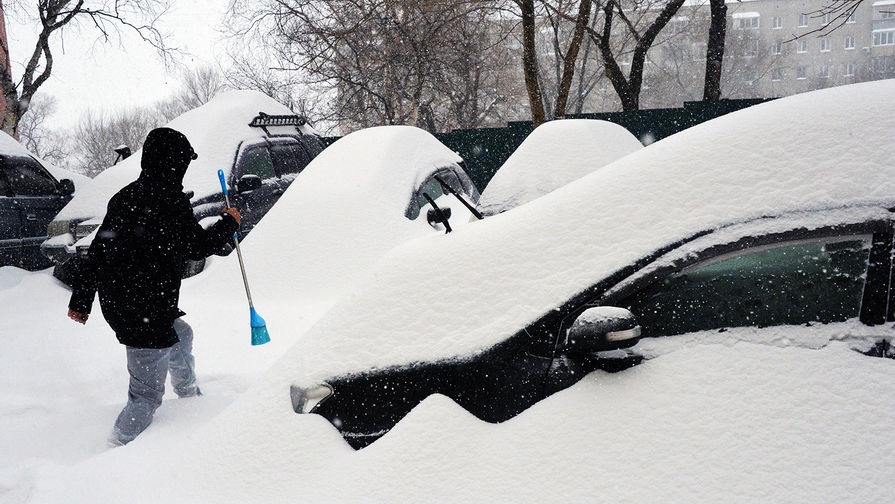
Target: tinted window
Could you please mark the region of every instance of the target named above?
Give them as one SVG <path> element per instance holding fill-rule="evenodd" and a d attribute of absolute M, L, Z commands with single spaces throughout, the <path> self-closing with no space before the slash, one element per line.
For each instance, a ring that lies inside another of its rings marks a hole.
<path fill-rule="evenodd" d="M 276 177 L 271 156 L 266 146 L 255 146 L 244 151 L 240 159 L 238 172 L 240 177 L 244 175 L 258 175 L 262 180 Z"/>
<path fill-rule="evenodd" d="M 303 148 L 296 144 L 273 144 L 270 149 L 273 161 L 281 176 L 289 174 L 296 174 L 302 171 L 309 161 L 308 157 Z"/>
<path fill-rule="evenodd" d="M 419 216 L 421 208 L 425 208 L 429 204 L 423 195 L 425 193 L 434 200 L 445 194 L 441 185 L 438 181 L 433 178 L 430 178 L 420 187 L 416 194 L 415 203 L 408 214 L 408 218 L 412 220 L 416 219 Z"/>
<path fill-rule="evenodd" d="M 5 174 L 14 195 L 21 196 L 39 196 L 54 195 L 57 191 L 55 181 L 44 170 L 37 162 L 29 158 L 15 157 L 11 157 L 6 160 Z"/>
<path fill-rule="evenodd" d="M 637 316 L 646 336 L 670 335 L 725 327 L 758 326 L 842 321 L 858 316 L 870 249 L 870 237 L 850 237 L 846 239 L 792 243 L 772 248 L 749 249 L 738 255 L 698 264 L 671 275 L 635 294 L 620 305 L 628 308 Z"/>

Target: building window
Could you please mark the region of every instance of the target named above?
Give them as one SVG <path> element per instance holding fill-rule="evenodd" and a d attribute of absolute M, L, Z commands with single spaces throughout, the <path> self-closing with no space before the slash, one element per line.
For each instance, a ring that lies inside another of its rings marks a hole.
<path fill-rule="evenodd" d="M 782 48 L 783 46 L 782 41 L 777 40 L 771 47 L 771 50 L 772 54 L 777 55 L 781 55 L 782 53 Z"/>
<path fill-rule="evenodd" d="M 799 40 L 798 45 L 797 52 L 800 53 L 806 53 L 808 49 L 807 48 L 807 40 Z"/>
<path fill-rule="evenodd" d="M 872 46 L 880 46 L 895 45 L 895 29 L 889 29 L 887 30 L 883 30 L 873 31 L 872 36 Z"/>
<path fill-rule="evenodd" d="M 854 50 L 855 48 L 855 38 L 852 36 L 848 36 L 846 37 L 845 38 L 845 42 L 844 46 L 845 50 Z"/>
<path fill-rule="evenodd" d="M 805 66 L 799 66 L 797 69 L 797 80 L 803 80 L 807 78 L 807 67 Z"/>
<path fill-rule="evenodd" d="M 825 78 L 825 79 L 830 77 L 830 66 L 828 65 L 822 65 L 820 69 L 819 76 L 821 78 Z"/>
<path fill-rule="evenodd" d="M 777 81 L 781 81 L 783 77 L 782 73 L 783 75 L 782 69 L 778 68 L 776 68 L 772 70 L 771 76 L 771 80 L 776 82 Z"/>
<path fill-rule="evenodd" d="M 850 63 L 844 65 L 844 76 L 849 77 L 854 76 L 854 64 Z"/>
<path fill-rule="evenodd" d="M 829 52 L 830 50 L 830 45 L 831 47 L 830 41 L 828 37 L 823 37 L 819 40 L 821 41 L 820 50 L 822 52 Z"/>
<path fill-rule="evenodd" d="M 806 14 L 800 14 L 799 19 L 798 26 L 801 27 L 806 27 L 808 26 L 809 16 Z"/>
<path fill-rule="evenodd" d="M 754 39 L 752 40 L 747 40 L 743 50 L 743 55 L 746 57 L 753 57 L 757 55 L 758 51 L 758 40 Z"/>
<path fill-rule="evenodd" d="M 895 5 L 893 5 L 889 7 L 885 7 L 879 12 L 881 20 L 882 19 L 888 19 L 895 18 Z"/>
<path fill-rule="evenodd" d="M 783 25 L 783 22 L 782 17 L 776 16 L 774 16 L 773 19 L 772 23 L 772 28 L 775 29 L 782 29 Z"/>
<path fill-rule="evenodd" d="M 847 23 L 849 24 L 856 23 L 856 17 L 854 12 L 853 12 L 848 15 L 846 22 Z"/>
<path fill-rule="evenodd" d="M 832 19 L 832 13 L 825 13 L 823 16 L 823 25 L 828 25 L 831 23 Z"/>
<path fill-rule="evenodd" d="M 759 17 L 757 13 L 747 13 L 736 17 L 735 22 L 736 22 L 735 27 L 740 30 L 751 29 L 759 29 Z"/>

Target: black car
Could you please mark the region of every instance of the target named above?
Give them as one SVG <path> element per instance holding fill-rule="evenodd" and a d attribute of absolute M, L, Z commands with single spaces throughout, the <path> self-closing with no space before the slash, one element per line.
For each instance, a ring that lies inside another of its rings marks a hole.
<path fill-rule="evenodd" d="M 306 119 L 295 115 L 271 115 L 260 113 L 249 125 L 265 133 L 256 137 L 242 141 L 234 148 L 231 168 L 227 170 L 231 204 L 238 208 L 243 217 L 239 234 L 240 239 L 244 238 L 270 209 L 303 169 L 323 150 L 324 146 L 319 136 L 305 131 Z M 86 254 L 92 239 L 92 235 L 102 222 L 101 216 L 85 216 L 77 219 L 61 219 L 50 224 L 50 238 L 60 237 L 46 241 L 41 248 L 46 256 L 54 260 L 57 265 L 53 274 L 65 283 L 70 283 L 80 260 Z M 219 189 L 197 199 L 187 186 L 196 219 L 203 223 L 216 219 L 225 205 L 223 197 Z M 205 261 L 190 262 L 186 270 L 186 276 L 191 276 L 203 270 Z M 218 251 L 220 255 L 228 254 L 233 248 L 229 246 Z M 210 176 L 209 180 L 213 183 L 218 179 Z M 277 133 L 270 132 L 277 127 Z"/>
<path fill-rule="evenodd" d="M 22 152 L 0 154 L 0 266 L 14 266 L 30 270 L 35 270 L 48 267 L 53 264 L 41 253 L 40 246 L 47 238 L 47 226 L 61 209 L 70 201 L 75 190 L 73 180 L 65 178 L 58 180 L 34 157 L 26 155 Z"/>
<path fill-rule="evenodd" d="M 870 327 L 895 320 L 895 271 L 892 267 L 894 213 L 885 207 L 872 206 L 863 208 L 830 209 L 755 218 L 725 226 L 696 230 L 687 238 L 658 247 L 549 310 L 504 341 L 474 356 L 409 364 L 332 377 L 315 386 L 291 386 L 292 407 L 298 413 L 313 413 L 328 419 L 355 450 L 370 444 L 386 433 L 414 407 L 431 394 L 444 394 L 484 421 L 501 423 L 546 397 L 572 385 L 594 370 L 620 371 L 638 364 L 645 358 L 634 349 L 604 352 L 634 345 L 641 338 L 656 338 L 700 331 L 722 332 L 735 327 L 767 328 L 784 325 L 814 326 L 851 320 Z"/>

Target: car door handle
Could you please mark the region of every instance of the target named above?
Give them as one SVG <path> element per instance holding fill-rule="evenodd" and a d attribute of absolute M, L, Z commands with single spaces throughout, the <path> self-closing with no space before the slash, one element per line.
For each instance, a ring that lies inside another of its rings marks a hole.
<path fill-rule="evenodd" d="M 38 218 L 36 214 L 26 214 L 26 219 L 30 221 L 36 221 Z"/>

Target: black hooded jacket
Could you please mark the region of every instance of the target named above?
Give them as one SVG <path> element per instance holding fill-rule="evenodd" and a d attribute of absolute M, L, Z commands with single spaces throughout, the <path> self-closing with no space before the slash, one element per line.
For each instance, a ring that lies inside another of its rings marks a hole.
<path fill-rule="evenodd" d="M 98 290 L 103 315 L 122 344 L 140 348 L 167 348 L 179 341 L 173 329 L 173 321 L 184 314 L 178 307 L 181 279 L 187 258 L 197 260 L 208 256 L 231 239 L 238 226 L 234 218 L 227 214 L 208 230 L 203 229 L 194 217 L 188 198 L 182 191 L 182 179 L 191 160 L 197 157 L 185 136 L 173 129 L 159 128 L 149 133 L 143 147 L 140 177 L 117 193 L 109 202 L 105 218 L 80 269 L 69 305 L 70 309 L 85 314 L 90 312 L 94 297 Z"/>

